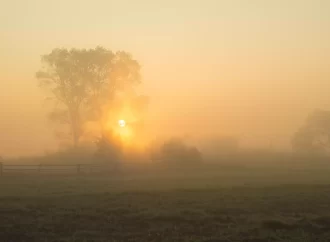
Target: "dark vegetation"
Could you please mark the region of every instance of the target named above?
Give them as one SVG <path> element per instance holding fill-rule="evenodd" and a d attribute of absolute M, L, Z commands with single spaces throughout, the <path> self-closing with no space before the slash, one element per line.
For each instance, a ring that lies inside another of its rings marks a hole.
<path fill-rule="evenodd" d="M 183 173 L 152 171 L 114 177 L 23 176 L 17 177 L 2 177 L 0 185 L 0 241 L 98 241 L 252 241 L 328 241 L 330 234 L 330 185 L 311 185 L 318 176 L 324 176 L 326 172 L 313 173 L 313 178 L 306 173 L 296 172 L 270 172 L 271 168 L 245 172 L 241 170 L 221 170 L 211 167 Z M 293 185 L 298 182 L 302 185 Z"/>
<path fill-rule="evenodd" d="M 118 241 L 266 241 L 329 241 L 330 233 L 330 163 L 327 157 L 322 155 L 303 155 L 265 151 L 220 151 L 204 152 L 202 161 L 189 162 L 189 159 L 173 164 L 173 160 L 167 161 L 137 164 L 123 161 L 120 172 L 111 174 L 54 175 L 44 174 L 5 174 L 0 180 L 0 241 Z M 84 149 L 59 153 L 41 158 L 40 162 L 58 163 L 78 161 L 89 156 L 85 163 L 96 162 L 93 152 Z M 185 156 L 193 149 L 176 138 L 157 147 L 160 154 Z M 215 163 L 216 154 L 218 158 Z"/>
<path fill-rule="evenodd" d="M 300 128 L 298 130 L 293 137 L 292 142 L 293 149 L 298 152 L 306 153 L 323 154 L 328 154 L 330 147 L 330 111 L 322 110 L 316 110 L 308 116 L 303 126 Z"/>
<path fill-rule="evenodd" d="M 178 139 L 172 139 L 149 148 L 147 158 L 156 158 L 149 162 L 139 163 L 137 154 L 124 154 L 109 137 L 99 141 L 97 148 L 77 148 L 26 160 L 22 159 L 4 162 L 19 163 L 73 163 L 112 163 L 115 156 L 121 165 L 119 171 L 114 173 L 73 175 L 49 174 L 5 174 L 0 179 L 0 241 L 10 242 L 67 241 L 195 241 L 244 241 L 248 242 L 289 241 L 330 241 L 330 165 L 329 158 L 323 154 L 282 153 L 263 150 L 255 151 L 239 149 L 232 141 L 228 146 L 220 143 L 213 148 L 199 150 Z"/>

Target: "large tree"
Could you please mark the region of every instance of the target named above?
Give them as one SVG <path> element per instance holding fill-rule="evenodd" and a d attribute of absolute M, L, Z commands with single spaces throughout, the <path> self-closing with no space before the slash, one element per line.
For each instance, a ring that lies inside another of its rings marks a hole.
<path fill-rule="evenodd" d="M 123 51 L 113 52 L 101 47 L 97 47 L 94 49 L 55 49 L 50 53 L 42 56 L 42 69 L 35 74 L 40 82 L 40 86 L 46 89 L 50 95 L 49 98 L 54 102 L 55 106 L 50 115 L 52 120 L 68 125 L 74 146 L 78 145 L 80 139 L 83 134 L 83 125 L 89 118 L 98 121 L 102 126 L 102 118 L 107 111 L 104 107 L 115 98 L 116 94 L 122 91 L 133 90 L 135 85 L 140 83 L 140 64 L 128 53 Z"/>
<path fill-rule="evenodd" d="M 294 134 L 292 141 L 293 149 L 302 152 L 324 153 L 330 151 L 330 111 L 317 110 L 310 114 L 306 120 L 305 124 Z"/>

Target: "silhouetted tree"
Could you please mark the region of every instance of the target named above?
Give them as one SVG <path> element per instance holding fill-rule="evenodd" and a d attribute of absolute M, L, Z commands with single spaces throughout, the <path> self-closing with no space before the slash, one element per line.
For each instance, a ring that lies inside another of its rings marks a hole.
<path fill-rule="evenodd" d="M 116 93 L 124 90 L 127 91 L 133 90 L 134 85 L 140 83 L 140 67 L 137 61 L 133 59 L 129 53 L 121 51 L 115 53 L 102 47 L 98 47 L 94 49 L 55 49 L 49 54 L 42 56 L 42 61 L 43 67 L 36 75 L 40 82 L 40 85 L 48 90 L 51 96 L 50 98 L 55 102 L 56 108 L 51 112 L 50 117 L 52 121 L 55 121 L 69 126 L 74 146 L 78 145 L 79 140 L 83 134 L 82 126 L 87 119 L 98 120 L 102 125 L 102 116 L 104 116 L 104 112 L 109 112 L 104 107 L 115 98 Z"/>
<path fill-rule="evenodd" d="M 160 151 L 160 159 L 170 164 L 178 164 L 178 165 L 182 164 L 186 165 L 193 164 L 197 164 L 202 162 L 202 155 L 200 151 L 195 147 L 191 147 L 186 145 L 181 139 L 172 138 L 164 143 L 161 148 Z"/>
<path fill-rule="evenodd" d="M 107 133 L 103 133 L 102 135 L 96 142 L 97 147 L 96 156 L 99 160 L 107 162 L 110 161 L 117 166 L 121 160 L 122 156 L 122 144 L 120 138 L 115 136 L 113 132 L 109 131 Z"/>
<path fill-rule="evenodd" d="M 292 142 L 293 149 L 297 151 L 310 152 L 328 152 L 330 148 L 330 111 L 318 110 L 309 115 L 304 125 L 295 133 L 293 137 Z"/>
<path fill-rule="evenodd" d="M 202 147 L 203 153 L 204 151 L 210 155 L 215 156 L 226 154 L 235 153 L 237 153 L 239 149 L 239 141 L 236 137 L 226 136 L 214 136 L 211 138 L 206 140 L 203 145 Z"/>

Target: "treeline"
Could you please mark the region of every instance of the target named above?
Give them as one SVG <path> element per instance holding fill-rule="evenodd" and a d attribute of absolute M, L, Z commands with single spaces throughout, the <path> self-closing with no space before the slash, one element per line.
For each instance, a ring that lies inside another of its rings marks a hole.
<path fill-rule="evenodd" d="M 48 118 L 56 124 L 55 131 L 57 138 L 68 147 L 74 147 L 58 153 L 58 155 L 78 154 L 86 148 L 78 149 L 87 139 L 92 147 L 87 151 L 93 150 L 93 159 L 100 161 L 121 161 L 126 159 L 120 140 L 112 135 L 112 128 L 109 123 L 117 122 L 117 112 L 123 104 L 129 105 L 135 116 L 143 123 L 143 114 L 146 110 L 149 102 L 148 96 L 140 95 L 136 90 L 142 82 L 141 67 L 138 61 L 134 59 L 130 53 L 123 51 L 114 52 L 102 47 L 97 47 L 93 49 L 55 49 L 41 58 L 42 67 L 36 74 L 40 86 L 48 95 L 47 101 L 53 103 Z M 183 164 L 187 163 L 194 164 L 200 163 L 204 160 L 231 159 L 242 152 L 236 139 L 230 138 L 225 139 L 215 138 L 202 148 L 188 145 L 181 139 L 173 138 L 158 144 L 151 143 L 143 152 L 131 152 L 130 157 L 151 160 L 155 162 L 165 162 L 169 164 Z M 292 149 L 297 153 L 308 155 L 327 155 L 330 147 L 330 111 L 317 110 L 307 118 L 305 124 L 292 136 Z M 91 123 L 94 128 L 92 132 L 87 129 Z M 275 157 L 276 155 L 270 155 L 271 151 L 267 151 L 268 157 Z M 267 157 L 259 151 L 259 157 Z M 245 156 L 249 156 L 245 150 Z"/>

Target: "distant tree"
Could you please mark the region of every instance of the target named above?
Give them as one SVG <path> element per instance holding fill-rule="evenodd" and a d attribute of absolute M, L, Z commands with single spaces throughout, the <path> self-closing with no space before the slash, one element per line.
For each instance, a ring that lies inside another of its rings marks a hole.
<path fill-rule="evenodd" d="M 217 156 L 221 154 L 225 154 L 234 153 L 238 152 L 239 148 L 239 141 L 236 137 L 226 136 L 214 136 L 210 138 L 206 140 L 205 139 L 202 149 L 204 153 L 204 151 L 210 155 L 215 156 Z"/>
<path fill-rule="evenodd" d="M 325 153 L 330 150 L 330 111 L 317 110 L 309 115 L 305 123 L 294 135 L 292 141 L 292 145 L 294 150 L 302 152 L 310 152 Z"/>
<path fill-rule="evenodd" d="M 191 147 L 186 145 L 181 139 L 173 138 L 164 143 L 161 147 L 160 152 L 160 156 L 159 154 L 160 159 L 167 163 L 172 164 L 179 164 L 177 165 L 184 164 L 197 164 L 202 162 L 202 155 L 200 151 L 195 147 Z"/>
<path fill-rule="evenodd" d="M 114 164 L 118 164 L 121 160 L 123 154 L 122 153 L 122 144 L 120 138 L 116 137 L 112 132 L 106 132 L 108 133 L 103 133 L 102 135 L 96 142 L 97 147 L 96 156 L 99 160 L 107 162 L 110 161 Z"/>
<path fill-rule="evenodd" d="M 100 125 L 103 125 L 102 118 L 108 110 L 104 108 L 110 102 L 114 99 L 116 94 L 122 91 L 129 91 L 133 90 L 135 85 L 140 83 L 140 65 L 129 53 L 121 51 L 115 53 L 102 47 L 98 47 L 94 49 L 55 49 L 49 54 L 43 55 L 41 59 L 43 65 L 41 70 L 36 73 L 36 77 L 40 80 L 40 86 L 46 89 L 50 95 L 49 99 L 54 101 L 55 107 L 49 116 L 51 120 L 63 124 L 68 125 L 74 146 L 78 145 L 80 139 L 83 134 L 83 125 L 86 120 L 90 120 L 99 121 Z"/>

